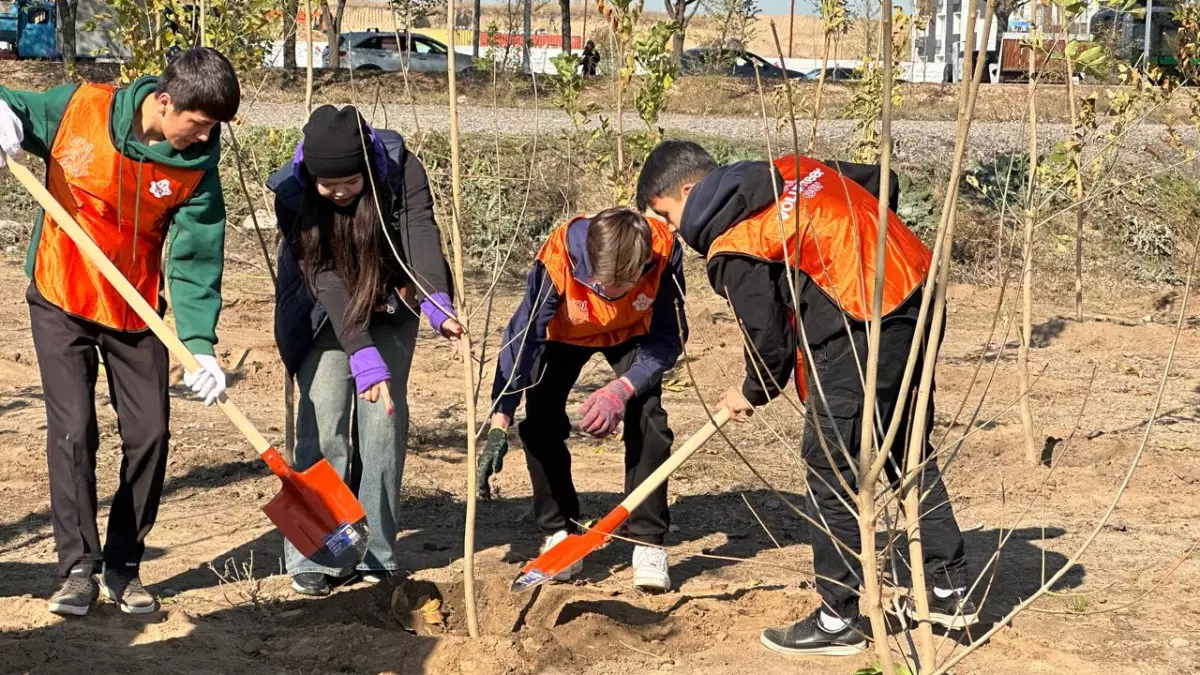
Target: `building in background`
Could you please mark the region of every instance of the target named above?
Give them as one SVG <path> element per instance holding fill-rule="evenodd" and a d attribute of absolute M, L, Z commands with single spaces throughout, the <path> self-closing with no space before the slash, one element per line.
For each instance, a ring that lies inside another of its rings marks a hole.
<path fill-rule="evenodd" d="M 986 52 L 990 81 L 998 81 L 1007 73 L 1019 68 L 1021 56 L 1020 43 L 1029 33 L 1031 26 L 1039 27 L 1048 40 L 1058 40 L 1064 32 L 1062 9 L 1051 0 L 1033 0 L 1014 9 L 1007 18 L 1007 26 L 1000 26 L 999 17 L 994 18 L 985 43 L 983 36 L 985 3 L 981 0 L 976 3 L 975 42 L 978 51 Z M 942 72 L 944 83 L 960 80 L 966 31 L 969 18 L 965 0 L 932 0 L 932 15 L 924 31 L 918 31 L 912 42 L 912 62 L 928 64 Z M 1089 3 L 1088 8 L 1069 26 L 1065 27 L 1071 39 L 1087 39 L 1091 20 L 1099 9 L 1098 3 Z"/>

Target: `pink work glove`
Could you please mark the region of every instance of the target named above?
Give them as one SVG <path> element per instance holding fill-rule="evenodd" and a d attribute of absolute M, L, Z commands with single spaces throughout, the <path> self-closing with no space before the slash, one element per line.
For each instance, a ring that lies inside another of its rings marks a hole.
<path fill-rule="evenodd" d="M 623 418 L 626 406 L 635 393 L 634 389 L 621 378 L 616 378 L 604 387 L 593 393 L 581 406 L 582 419 L 580 426 L 586 432 L 598 438 L 602 438 L 612 433 Z"/>

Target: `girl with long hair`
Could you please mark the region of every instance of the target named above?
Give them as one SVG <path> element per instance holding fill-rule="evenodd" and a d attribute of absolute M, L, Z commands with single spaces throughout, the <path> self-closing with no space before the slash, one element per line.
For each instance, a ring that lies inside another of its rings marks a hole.
<path fill-rule="evenodd" d="M 329 105 L 313 110 L 292 162 L 274 174 L 267 185 L 274 191 L 277 222 L 283 235 L 276 292 L 275 335 L 285 367 L 297 380 L 300 391 L 294 466 L 301 471 L 325 457 L 355 490 L 366 513 L 370 533 L 366 556 L 356 569 L 330 569 L 307 559 L 285 542 L 285 564 L 295 592 L 313 596 L 327 595 L 333 586 L 357 578 L 374 584 L 398 569 L 394 548 L 399 516 L 399 497 L 408 433 L 407 380 L 418 328 L 417 307 L 433 328 L 455 345 L 461 332 L 451 302 L 448 267 L 444 257 L 426 172 L 418 158 L 406 150 L 399 133 L 372 129 L 352 106 L 339 110 Z"/>

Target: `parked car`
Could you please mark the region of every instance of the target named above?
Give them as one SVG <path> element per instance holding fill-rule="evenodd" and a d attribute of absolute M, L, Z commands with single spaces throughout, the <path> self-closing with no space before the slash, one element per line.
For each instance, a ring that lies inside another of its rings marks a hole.
<path fill-rule="evenodd" d="M 861 80 L 861 75 L 855 68 L 839 67 L 829 67 L 825 69 L 825 82 L 856 82 Z M 821 69 L 817 68 L 804 73 L 804 78 L 816 81 L 820 78 Z"/>
<path fill-rule="evenodd" d="M 756 68 L 761 77 L 772 78 L 781 78 L 785 74 L 790 79 L 805 79 L 801 72 L 781 68 L 752 53 L 740 50 L 709 48 L 693 48 L 685 51 L 682 56 L 681 71 L 684 75 L 715 74 L 751 78 L 755 77 Z"/>
<path fill-rule="evenodd" d="M 446 73 L 449 50 L 443 43 L 427 36 L 413 33 L 407 35 L 375 31 L 344 33 L 339 42 L 340 68 L 352 68 L 359 71 L 402 71 L 407 60 L 409 72 Z M 454 58 L 455 72 L 462 72 L 472 68 L 473 62 L 469 55 L 455 53 Z M 323 55 L 327 64 L 329 64 L 327 50 Z"/>

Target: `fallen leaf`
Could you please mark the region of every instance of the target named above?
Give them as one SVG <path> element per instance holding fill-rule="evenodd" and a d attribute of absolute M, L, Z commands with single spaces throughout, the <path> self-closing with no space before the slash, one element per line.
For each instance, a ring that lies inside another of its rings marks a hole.
<path fill-rule="evenodd" d="M 420 613 L 426 625 L 431 625 L 444 626 L 445 622 L 445 617 L 442 611 L 442 604 L 440 599 L 434 598 L 427 598 L 420 606 Z"/>

